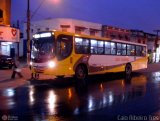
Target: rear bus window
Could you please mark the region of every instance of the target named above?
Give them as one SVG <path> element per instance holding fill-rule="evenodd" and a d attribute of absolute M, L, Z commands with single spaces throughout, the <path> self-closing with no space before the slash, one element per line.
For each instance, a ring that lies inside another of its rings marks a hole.
<path fill-rule="evenodd" d="M 145 56 L 146 54 L 146 52 L 145 47 L 141 46 L 136 46 L 136 55 L 139 56 Z"/>
<path fill-rule="evenodd" d="M 134 56 L 135 54 L 135 45 L 131 45 L 127 44 L 127 55 L 130 56 Z"/>
<path fill-rule="evenodd" d="M 146 47 L 143 47 L 142 54 L 142 56 L 146 56 Z"/>

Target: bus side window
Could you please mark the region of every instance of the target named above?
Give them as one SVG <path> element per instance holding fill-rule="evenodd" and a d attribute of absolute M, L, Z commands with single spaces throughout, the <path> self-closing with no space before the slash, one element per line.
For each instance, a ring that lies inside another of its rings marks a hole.
<path fill-rule="evenodd" d="M 78 54 L 88 54 L 89 52 L 89 39 L 83 38 L 75 38 L 75 52 Z"/>
<path fill-rule="evenodd" d="M 91 41 L 91 45 L 90 50 L 91 54 L 97 54 L 97 40 L 91 40 L 90 43 Z"/>
<path fill-rule="evenodd" d="M 104 54 L 104 41 L 98 41 L 98 54 Z"/>
<path fill-rule="evenodd" d="M 127 55 L 130 56 L 131 54 L 131 45 L 127 44 Z"/>
<path fill-rule="evenodd" d="M 83 53 L 82 52 L 82 38 L 75 38 L 75 52 L 79 54 Z"/>
<path fill-rule="evenodd" d="M 116 54 L 116 43 L 112 42 L 111 43 L 111 54 L 114 55 Z"/>
<path fill-rule="evenodd" d="M 122 44 L 122 55 L 126 55 L 126 48 L 127 48 L 126 44 Z"/>
<path fill-rule="evenodd" d="M 84 54 L 88 54 L 89 52 L 89 39 L 83 38 L 82 45 L 84 46 L 82 47 L 83 51 Z"/>
<path fill-rule="evenodd" d="M 105 42 L 105 54 L 111 54 L 111 42 Z"/>
<path fill-rule="evenodd" d="M 117 43 L 117 55 L 121 55 L 122 53 L 122 48 L 121 43 Z"/>
<path fill-rule="evenodd" d="M 134 56 L 135 56 L 135 45 L 131 45 L 131 55 Z"/>

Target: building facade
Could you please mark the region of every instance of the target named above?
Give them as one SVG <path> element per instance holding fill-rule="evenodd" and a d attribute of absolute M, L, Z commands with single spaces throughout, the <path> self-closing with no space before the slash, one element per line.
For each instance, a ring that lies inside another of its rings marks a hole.
<path fill-rule="evenodd" d="M 19 29 L 11 27 L 10 28 L 10 24 L 11 8 L 11 0 L 0 0 L 0 54 L 5 55 L 11 56 L 13 57 L 20 52 L 18 50 L 19 47 L 17 43 L 19 43 L 20 40 L 19 37 L 20 39 L 19 32 L 20 34 Z"/>
<path fill-rule="evenodd" d="M 134 30 L 126 29 L 118 27 L 111 26 L 107 25 L 103 25 L 98 23 L 89 22 L 85 21 L 72 19 L 66 18 L 57 18 L 55 19 L 50 19 L 32 22 L 31 23 L 31 28 L 30 35 L 31 39 L 33 35 L 34 34 L 40 31 L 58 30 L 59 31 L 70 32 L 78 34 L 83 34 L 101 37 L 106 37 L 112 39 L 116 39 L 125 41 L 129 41 L 137 43 L 147 44 L 148 46 L 148 53 L 153 56 L 151 60 L 151 62 L 159 62 L 160 58 L 159 53 L 160 49 L 157 49 L 155 46 L 156 39 L 156 35 L 148 33 L 143 32 L 145 31 L 138 30 Z M 20 53 L 26 56 L 27 50 L 27 38 L 26 34 L 24 34 L 24 38 L 22 42 L 23 47 L 21 51 L 22 53 Z M 27 27 L 25 23 L 24 28 L 24 33 L 26 33 Z"/>
<path fill-rule="evenodd" d="M 10 19 L 11 13 L 10 15 L 11 11 L 10 13 L 11 9 L 11 0 L 0 0 L 0 25 L 10 25 Z"/>
<path fill-rule="evenodd" d="M 135 42 L 143 44 L 147 44 L 147 37 L 145 33 L 146 32 L 144 32 L 140 30 L 130 30 L 130 40 L 133 42 Z"/>
<path fill-rule="evenodd" d="M 31 35 L 31 39 L 33 35 L 34 34 L 40 31 L 58 30 L 59 31 L 70 32 L 80 34 L 86 34 L 88 35 L 99 36 L 100 38 L 101 34 L 101 26 L 103 25 L 96 23 L 90 22 L 73 19 L 65 18 L 58 18 L 54 19 L 48 19 L 39 21 L 31 22 L 31 33 L 30 31 Z M 24 31 L 28 30 L 27 29 L 26 23 L 24 26 Z M 24 38 L 26 38 L 26 35 L 24 35 Z"/>
<path fill-rule="evenodd" d="M 156 43 L 156 38 L 157 38 L 155 34 L 145 33 L 146 34 L 147 42 L 148 53 L 149 59 L 149 63 L 155 62 L 159 60 L 159 54 L 157 50 L 157 54 L 156 53 L 156 45 L 155 47 Z M 157 60 L 155 55 L 157 55 L 158 59 L 157 57 Z"/>
<path fill-rule="evenodd" d="M 111 26 L 106 25 L 102 25 L 102 37 L 107 37 L 108 38 L 122 40 L 126 41 L 130 41 L 130 30 L 122 28 Z"/>

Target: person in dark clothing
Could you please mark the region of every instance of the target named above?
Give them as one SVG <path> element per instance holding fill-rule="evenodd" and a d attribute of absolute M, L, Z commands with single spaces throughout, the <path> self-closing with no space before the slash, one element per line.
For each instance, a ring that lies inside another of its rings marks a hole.
<path fill-rule="evenodd" d="M 19 61 L 17 60 L 15 60 L 13 67 L 13 72 L 11 78 L 14 79 L 16 75 L 17 74 L 21 79 L 23 77 L 21 73 L 21 69 L 17 67 L 19 67 Z"/>

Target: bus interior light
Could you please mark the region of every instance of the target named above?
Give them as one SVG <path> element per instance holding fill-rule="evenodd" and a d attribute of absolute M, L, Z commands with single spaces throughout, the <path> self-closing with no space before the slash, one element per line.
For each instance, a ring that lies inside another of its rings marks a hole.
<path fill-rule="evenodd" d="M 34 38 L 40 38 L 40 35 L 38 34 L 33 35 Z"/>
<path fill-rule="evenodd" d="M 40 38 L 46 37 L 50 37 L 51 35 L 51 33 L 43 33 L 39 35 L 42 37 Z"/>
<path fill-rule="evenodd" d="M 50 37 L 52 36 L 52 33 L 42 33 L 40 34 L 36 34 L 32 36 L 37 39 L 37 38 L 41 38 Z"/>

